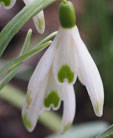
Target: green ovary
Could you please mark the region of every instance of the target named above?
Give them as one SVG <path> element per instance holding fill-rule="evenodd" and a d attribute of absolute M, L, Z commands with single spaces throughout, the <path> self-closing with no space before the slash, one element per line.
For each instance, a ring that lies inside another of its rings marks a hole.
<path fill-rule="evenodd" d="M 23 116 L 23 121 L 26 128 L 30 129 L 32 126 L 32 124 L 28 118 L 26 112 Z"/>
<path fill-rule="evenodd" d="M 0 0 L 0 4 L 1 2 L 5 4 L 4 5 L 8 7 L 9 5 L 10 7 L 11 1 L 12 0 Z"/>
<path fill-rule="evenodd" d="M 60 98 L 56 91 L 51 91 L 53 92 L 49 93 L 47 97 L 45 98 L 44 103 L 45 107 L 48 108 L 51 106 L 49 105 L 53 105 L 55 109 L 56 107 L 57 109 L 60 99 Z"/>
<path fill-rule="evenodd" d="M 58 78 L 59 82 L 63 83 L 66 78 L 70 84 L 74 79 L 74 72 L 72 72 L 71 68 L 66 64 L 64 65 L 60 68 L 60 69 L 58 73 Z"/>

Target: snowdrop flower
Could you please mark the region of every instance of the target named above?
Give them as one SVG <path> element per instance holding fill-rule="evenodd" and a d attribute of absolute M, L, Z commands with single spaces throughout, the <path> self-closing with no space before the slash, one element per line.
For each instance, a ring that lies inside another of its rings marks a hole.
<path fill-rule="evenodd" d="M 63 118 L 62 121 L 61 132 L 64 132 L 70 125 L 73 121 L 74 116 L 75 112 L 75 96 L 74 92 L 73 85 L 76 81 L 77 77 L 78 77 L 82 84 L 85 85 L 92 103 L 95 112 L 98 117 L 102 116 L 103 108 L 104 97 L 103 86 L 101 78 L 97 68 L 84 43 L 81 38 L 77 27 L 75 24 L 75 12 L 72 2 L 66 1 L 60 4 L 59 10 L 59 14 L 61 25 L 57 34 L 51 45 L 42 57 L 33 74 L 29 82 L 27 94 L 23 107 L 22 112 L 22 117 L 25 125 L 28 130 L 31 131 L 35 128 L 38 117 L 44 110 L 51 110 L 49 109 L 57 110 L 59 107 L 62 99 L 64 102 Z"/>
<path fill-rule="evenodd" d="M 16 2 L 16 0 L 0 0 L 0 7 L 2 4 L 5 9 L 9 9 L 13 7 Z"/>
<path fill-rule="evenodd" d="M 23 121 L 26 128 L 30 131 L 32 131 L 36 125 L 38 118 L 39 115 L 45 110 L 49 110 L 52 108 L 53 110 L 57 110 L 59 107 L 62 99 L 64 102 L 64 109 L 62 123 L 61 131 L 62 133 L 69 128 L 73 120 L 75 113 L 75 99 L 73 86 L 71 85 L 63 84 L 65 85 L 58 85 L 55 80 L 53 74 L 52 68 L 52 64 L 54 56 L 56 49 L 56 45 L 55 47 L 56 42 L 59 38 L 59 36 L 58 35 L 51 46 L 50 46 L 41 59 L 33 74 L 31 78 L 28 86 L 28 90 L 24 105 L 23 104 L 22 115 Z"/>
<path fill-rule="evenodd" d="M 60 29 L 59 30 L 59 35 L 60 37 L 56 43 L 57 49 L 55 53 L 55 55 L 53 63 L 53 72 L 55 79 L 59 84 L 63 84 L 67 82 L 69 84 L 74 84 L 77 78 L 78 77 L 81 82 L 86 88 L 88 92 L 90 98 L 96 115 L 100 117 L 102 116 L 103 112 L 104 95 L 103 84 L 98 70 L 93 60 L 80 36 L 77 26 L 75 24 L 75 12 L 73 4 L 71 2 L 67 1 L 68 2 L 62 2 L 59 8 L 59 14 L 61 25 Z"/>
<path fill-rule="evenodd" d="M 44 14 L 43 10 L 41 11 L 37 14 L 37 15 L 33 17 L 34 24 L 36 28 L 37 31 L 41 34 L 43 34 L 45 29 L 45 23 Z M 23 0 L 26 5 L 33 1 L 34 0 Z"/>

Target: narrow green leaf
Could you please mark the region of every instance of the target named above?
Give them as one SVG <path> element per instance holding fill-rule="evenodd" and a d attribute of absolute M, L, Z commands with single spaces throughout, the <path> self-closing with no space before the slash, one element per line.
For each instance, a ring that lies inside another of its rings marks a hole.
<path fill-rule="evenodd" d="M 55 35 L 59 32 L 57 31 L 56 31 L 52 33 L 43 39 L 39 44 L 40 44 L 44 43 L 48 41 L 55 36 L 57 36 Z"/>
<path fill-rule="evenodd" d="M 71 127 L 67 132 L 62 135 L 60 134 L 54 134 L 50 136 L 46 137 L 47 138 L 93 138 L 99 133 L 105 129 L 107 128 L 108 124 L 107 122 L 103 121 L 93 121 L 85 123 L 84 123 L 77 125 L 76 123 L 76 125 Z"/>
<path fill-rule="evenodd" d="M 20 56 L 27 52 L 29 50 L 31 39 L 32 34 L 32 30 L 30 29 L 29 29 L 26 37 L 24 43 L 23 47 L 20 53 Z"/>
<path fill-rule="evenodd" d="M 1 32 L 0 35 L 0 57 L 1 57 L 5 49 L 10 41 L 13 37 L 25 23 L 29 20 L 34 16 L 40 12 L 42 10 L 57 0 L 33 0 L 31 3 L 26 6 L 11 20 Z"/>
<path fill-rule="evenodd" d="M 95 138 L 113 138 L 113 126 L 112 124 L 109 128 L 102 133 Z"/>
<path fill-rule="evenodd" d="M 40 45 L 37 45 L 37 47 L 32 49 L 33 50 L 29 51 L 21 56 L 12 61 L 12 62 L 4 67 L 4 71 L 3 68 L 0 72 L 0 75 L 3 75 L 1 74 L 9 69 L 10 70 L 14 68 L 16 67 L 14 66 L 18 66 L 16 65 L 21 63 L 26 59 L 27 59 L 31 56 L 32 56 L 46 47 L 51 44 L 52 41 L 49 41 L 45 43 Z"/>
<path fill-rule="evenodd" d="M 15 68 L 14 68 L 10 71 L 8 73 L 0 82 L 0 90 L 5 87 L 5 84 L 6 86 L 8 82 L 15 76 L 17 72 L 20 68 L 21 64 L 17 64 Z M 29 48 L 30 44 L 31 37 L 32 33 L 32 31 L 30 28 L 29 30 L 26 37 L 23 47 L 20 53 L 20 56 L 27 52 Z"/>
<path fill-rule="evenodd" d="M 33 46 L 35 47 L 28 52 L 22 56 L 19 57 L 9 63 L 0 70 L 0 76 L 5 72 L 13 68 L 18 64 L 22 62 L 26 59 L 40 51 L 46 47 L 51 43 L 51 41 L 47 42 L 49 40 L 57 34 L 57 32 L 54 32 L 52 33 L 42 40 L 40 43 L 36 44 L 36 46 Z"/>

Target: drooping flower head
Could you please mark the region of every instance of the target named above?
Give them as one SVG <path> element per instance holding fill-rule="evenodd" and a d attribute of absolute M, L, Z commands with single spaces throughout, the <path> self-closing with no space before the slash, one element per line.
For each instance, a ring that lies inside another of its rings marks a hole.
<path fill-rule="evenodd" d="M 23 120 L 26 127 L 30 132 L 35 128 L 38 117 L 42 112 L 44 110 L 50 110 L 51 108 L 56 111 L 59 107 L 62 100 L 64 103 L 63 117 L 62 121 L 61 132 L 64 132 L 70 125 L 73 121 L 75 113 L 75 96 L 74 92 L 73 85 L 76 81 L 77 77 L 78 77 L 82 84 L 85 85 L 90 97 L 94 109 L 97 116 L 101 116 L 103 111 L 103 104 L 104 98 L 103 89 L 103 85 L 97 68 L 86 47 L 81 38 L 76 24 L 75 11 L 73 4 L 69 1 L 65 1 L 60 4 L 59 11 L 59 15 L 61 26 L 59 29 L 58 33 L 53 41 L 51 45 L 48 49 L 44 54 L 38 64 L 29 82 L 27 94 L 24 105 L 23 104 L 22 114 Z"/>
<path fill-rule="evenodd" d="M 75 23 L 76 19 L 75 16 L 75 12 L 73 4 L 69 1 L 65 2 L 62 2 L 59 8 L 59 14 L 61 25 L 60 29 L 59 30 L 59 34 L 60 38 L 57 43 L 57 48 L 54 59 L 53 64 L 53 71 L 55 78 L 55 79 L 59 84 L 63 84 L 67 82 L 69 84 L 73 84 L 76 82 L 76 78 L 78 77 L 81 83 L 85 86 L 87 90 L 93 106 L 95 112 L 97 116 L 102 116 L 103 112 L 104 94 L 103 86 L 101 78 L 98 70 L 97 67 L 88 51 L 88 50 L 81 38 L 77 27 Z M 69 7 L 67 6 L 70 5 Z M 66 12 L 65 10 L 66 8 Z"/>
<path fill-rule="evenodd" d="M 43 10 L 41 11 L 37 14 L 37 15 L 33 17 L 34 24 L 37 31 L 41 34 L 43 34 L 45 29 L 45 23 L 44 14 Z M 23 0 L 26 5 L 32 2 L 34 0 Z"/>
<path fill-rule="evenodd" d="M 9 9 L 13 7 L 16 1 L 17 0 L 0 0 L 0 7 L 2 4 L 5 9 Z"/>

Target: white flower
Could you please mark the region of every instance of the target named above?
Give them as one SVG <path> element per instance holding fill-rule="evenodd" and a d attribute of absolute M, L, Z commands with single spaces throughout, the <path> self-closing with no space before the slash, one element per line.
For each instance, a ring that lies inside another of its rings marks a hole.
<path fill-rule="evenodd" d="M 43 110 L 47 110 L 51 108 L 55 110 L 59 108 L 61 100 L 65 101 L 64 102 L 64 110 L 63 115 L 61 132 L 64 132 L 72 122 L 74 117 L 75 111 L 75 99 L 74 92 L 72 84 L 74 84 L 76 80 L 77 76 L 83 85 L 85 85 L 89 95 L 94 108 L 95 112 L 97 116 L 102 116 L 103 108 L 104 95 L 103 90 L 103 85 L 97 68 L 86 47 L 81 39 L 76 25 L 75 27 L 74 27 L 70 29 L 65 29 L 61 27 L 60 28 L 58 33 L 52 44 L 48 49 L 41 59 L 32 76 L 29 83 L 28 88 L 27 97 L 26 97 L 22 112 L 24 123 L 26 127 L 29 131 L 33 130 L 36 124 L 38 117 L 41 113 Z"/>
<path fill-rule="evenodd" d="M 0 6 L 3 5 L 5 9 L 9 9 L 13 7 L 16 2 L 16 0 L 11 0 L 5 1 L 7 0 L 1 0 L 0 2 Z"/>
<path fill-rule="evenodd" d="M 53 73 L 57 82 L 57 83 L 61 84 L 66 82 L 69 84 L 74 84 L 76 80 L 77 76 L 83 85 L 85 85 L 92 103 L 94 109 L 97 116 L 102 116 L 103 112 L 104 94 L 103 86 L 101 78 L 97 68 L 85 45 L 80 36 L 77 26 L 74 27 L 70 29 L 65 29 L 61 27 L 59 33 L 60 38 L 59 39 L 56 43 L 57 48 L 54 59 L 53 64 Z"/>
<path fill-rule="evenodd" d="M 34 23 L 37 31 L 41 34 L 43 34 L 45 29 L 45 23 L 44 14 L 43 10 L 41 11 L 35 16 L 33 18 Z M 23 0 L 26 5 L 33 1 L 34 0 Z"/>
<path fill-rule="evenodd" d="M 29 131 L 33 130 L 36 124 L 38 117 L 43 110 L 50 110 L 52 107 L 55 111 L 59 108 L 61 100 L 65 101 L 64 102 L 64 107 L 62 123 L 61 132 L 63 132 L 69 127 L 73 120 L 75 112 L 75 97 L 74 93 L 73 84 L 76 82 L 77 76 L 81 82 L 86 88 L 88 92 L 90 98 L 96 115 L 100 117 L 103 113 L 104 93 L 102 81 L 99 73 L 97 68 L 84 43 L 81 38 L 77 27 L 75 24 L 75 13 L 73 4 L 69 1 L 65 1 L 60 3 L 59 10 L 59 14 L 61 26 L 57 35 L 51 45 L 41 59 L 33 74 L 31 78 L 28 86 L 28 90 L 27 94 L 23 108 L 22 113 L 23 120 L 26 127 Z"/>
<path fill-rule="evenodd" d="M 30 131 L 32 131 L 36 125 L 37 121 L 39 116 L 43 110 L 49 110 L 52 108 L 53 110 L 57 110 L 59 107 L 62 99 L 64 102 L 64 109 L 62 123 L 61 131 L 62 133 L 67 129 L 68 129 L 73 121 L 73 120 L 75 113 L 75 99 L 73 86 L 71 85 L 63 84 L 65 85 L 58 85 L 55 80 L 53 74 L 52 68 L 52 64 L 55 52 L 56 52 L 56 45 L 55 47 L 56 42 L 59 38 L 59 35 L 58 35 L 51 46 L 48 49 L 41 59 L 33 74 L 31 78 L 28 86 L 28 90 L 24 105 L 23 104 L 22 115 L 23 121 L 26 128 Z"/>

